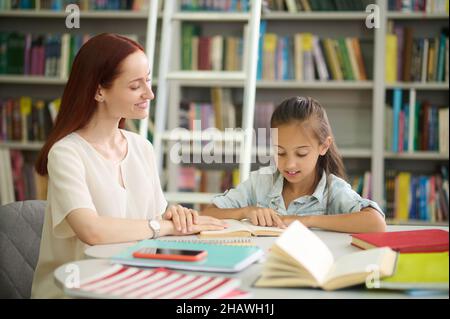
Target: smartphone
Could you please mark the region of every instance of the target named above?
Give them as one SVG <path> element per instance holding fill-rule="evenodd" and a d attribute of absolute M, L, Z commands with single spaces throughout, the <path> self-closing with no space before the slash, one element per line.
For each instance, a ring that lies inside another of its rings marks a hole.
<path fill-rule="evenodd" d="M 186 250 L 178 249 L 158 248 L 154 248 L 146 247 L 148 248 L 143 248 L 133 253 L 133 257 L 137 258 L 160 259 L 167 260 L 184 261 L 191 262 L 198 261 L 204 259 L 207 255 L 207 250 Z"/>

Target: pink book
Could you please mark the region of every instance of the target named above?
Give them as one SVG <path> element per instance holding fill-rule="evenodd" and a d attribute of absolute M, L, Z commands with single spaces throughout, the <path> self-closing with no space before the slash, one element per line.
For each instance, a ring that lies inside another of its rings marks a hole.
<path fill-rule="evenodd" d="M 32 40 L 32 35 L 29 33 L 27 33 L 25 37 L 24 59 L 24 74 L 27 75 L 32 74 L 31 71 L 31 60 Z"/>

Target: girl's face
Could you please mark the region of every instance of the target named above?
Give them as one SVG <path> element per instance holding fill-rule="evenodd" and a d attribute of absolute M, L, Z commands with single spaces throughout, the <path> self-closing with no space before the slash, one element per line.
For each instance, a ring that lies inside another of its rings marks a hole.
<path fill-rule="evenodd" d="M 116 118 L 137 119 L 142 119 L 148 116 L 149 108 L 149 101 L 155 98 L 151 88 L 151 78 L 148 61 L 145 55 L 142 51 L 138 50 L 127 57 L 121 64 L 121 73 L 114 81 L 111 87 L 107 89 L 100 87 L 96 96 L 97 101 L 101 101 L 99 107 L 105 106 L 105 110 L 109 116 Z"/>
<path fill-rule="evenodd" d="M 327 138 L 326 142 L 321 145 L 315 136 L 308 120 L 303 122 L 294 121 L 293 122 L 281 125 L 273 131 L 273 143 L 275 155 L 275 161 L 280 172 L 287 181 L 294 184 L 304 182 L 309 182 L 314 181 L 316 169 L 316 164 L 319 156 L 325 154 L 328 149 L 331 142 L 331 137 Z"/>

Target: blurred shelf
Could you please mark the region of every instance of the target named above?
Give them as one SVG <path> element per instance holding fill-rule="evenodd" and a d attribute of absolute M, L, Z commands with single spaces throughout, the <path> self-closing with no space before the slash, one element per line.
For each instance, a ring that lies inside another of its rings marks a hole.
<path fill-rule="evenodd" d="M 295 89 L 299 88 L 304 89 L 321 89 L 325 90 L 332 89 L 347 89 L 351 90 L 358 89 L 373 89 L 373 81 L 310 81 L 308 82 L 292 80 L 274 81 L 262 80 L 258 80 L 256 85 L 257 89 Z"/>
<path fill-rule="evenodd" d="M 296 13 L 284 12 L 269 12 L 261 14 L 261 20 L 363 20 L 367 18 L 367 13 L 363 12 L 345 11 L 340 11 L 336 12 L 300 12 Z"/>
<path fill-rule="evenodd" d="M 99 19 L 141 19 L 139 20 L 147 19 L 148 15 L 146 11 L 117 10 L 101 10 L 96 11 L 93 10 L 89 11 L 80 11 L 80 18 L 82 19 L 86 18 Z M 5 10 L 0 12 L 0 17 L 27 18 L 65 18 L 69 15 L 65 11 L 45 10 Z M 160 17 L 161 13 L 157 16 Z"/>
<path fill-rule="evenodd" d="M 3 148 L 9 149 L 26 150 L 39 150 L 43 147 L 44 143 L 42 142 L 24 142 L 14 141 L 12 142 L 0 141 L 0 149 Z"/>
<path fill-rule="evenodd" d="M 33 75 L 0 75 L 0 83 L 23 84 L 42 84 L 49 85 L 47 84 L 64 85 L 67 81 L 67 79 L 60 78 L 54 77 L 39 76 Z"/>
<path fill-rule="evenodd" d="M 386 89 L 402 88 L 403 89 L 413 89 L 411 88 L 422 90 L 448 90 L 449 88 L 449 83 L 447 82 L 411 82 L 407 83 L 403 82 L 397 82 L 393 83 L 390 83 L 386 84 Z"/>
<path fill-rule="evenodd" d="M 384 157 L 385 159 L 400 160 L 449 160 L 449 154 L 445 154 L 437 152 L 429 151 L 419 151 L 410 153 L 406 152 L 400 153 L 389 152 L 385 152 Z"/>
<path fill-rule="evenodd" d="M 212 198 L 218 194 L 212 193 L 187 192 L 165 192 L 164 195 L 167 202 L 172 203 L 183 203 L 202 204 L 206 204 L 211 203 Z"/>
<path fill-rule="evenodd" d="M 388 12 L 387 14 L 387 18 L 390 19 L 408 20 L 425 19 L 448 19 L 449 15 L 445 13 L 435 13 L 415 12 Z"/>
<path fill-rule="evenodd" d="M 0 83 L 13 84 L 41 84 L 50 85 L 48 84 L 55 85 L 66 85 L 67 79 L 55 77 L 51 77 L 34 75 L 10 75 L 4 74 L 0 76 Z M 157 86 L 157 79 L 153 79 L 152 84 L 153 86 Z"/>

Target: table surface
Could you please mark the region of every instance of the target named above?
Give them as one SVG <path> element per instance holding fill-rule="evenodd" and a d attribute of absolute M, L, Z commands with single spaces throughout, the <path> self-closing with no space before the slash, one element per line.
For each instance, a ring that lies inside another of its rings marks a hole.
<path fill-rule="evenodd" d="M 360 299 L 385 298 L 412 298 L 416 297 L 425 298 L 449 298 L 448 291 L 434 293 L 432 294 L 418 294 L 414 295 L 399 291 L 395 291 L 357 288 L 351 288 L 334 291 L 324 291 L 320 289 L 302 288 L 256 288 L 252 285 L 260 275 L 263 265 L 263 260 L 252 265 L 238 273 L 230 274 L 206 272 L 179 271 L 185 273 L 232 277 L 241 279 L 241 289 L 252 292 L 252 298 L 263 299 L 298 299 L 302 298 L 313 299 L 321 298 L 326 299 L 330 298 L 337 299 L 352 299 L 356 298 Z M 116 254 L 122 250 L 135 244 L 137 242 L 129 242 L 120 244 L 100 245 L 92 246 L 86 249 L 85 254 L 87 259 L 70 263 L 79 267 L 80 281 L 111 266 L 111 264 L 108 258 Z M 324 241 L 332 253 L 335 259 L 340 258 L 338 257 L 361 250 L 351 245 L 351 237 L 349 234 L 316 230 L 312 230 L 320 239 Z M 56 269 L 54 273 L 56 284 L 61 288 L 70 272 L 66 271 L 69 264 L 65 264 Z M 389 225 L 386 231 L 391 231 L 425 229 L 443 229 L 448 231 L 448 227 L 413 226 L 393 225 Z M 250 239 L 267 253 L 272 244 L 276 239 L 276 237 L 253 237 Z M 197 236 L 171 236 L 164 239 L 193 239 Z"/>

